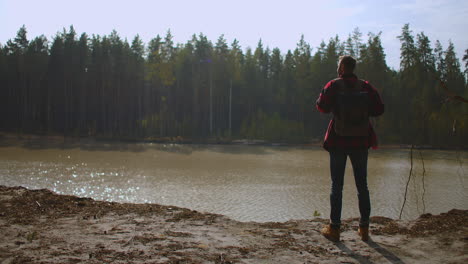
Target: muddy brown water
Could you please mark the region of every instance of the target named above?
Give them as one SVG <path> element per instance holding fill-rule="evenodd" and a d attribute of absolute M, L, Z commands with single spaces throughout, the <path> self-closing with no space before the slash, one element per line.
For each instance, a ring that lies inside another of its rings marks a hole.
<path fill-rule="evenodd" d="M 153 203 L 178 206 L 200 211 L 222 214 L 241 221 L 286 221 L 292 219 L 309 219 L 319 215 L 324 218 L 328 217 L 330 181 L 327 151 L 317 147 L 287 147 L 231 145 L 201 145 L 104 143 L 100 142 L 63 143 L 39 141 L 3 142 L 0 146 L 0 184 L 8 186 L 22 186 L 33 189 L 46 188 L 61 194 L 69 194 L 101 200 L 138 203 Z M 406 203 L 402 219 L 413 219 L 424 213 L 442 213 L 454 208 L 468 210 L 468 152 L 452 151 L 425 150 L 413 152 L 413 175 L 410 181 Z M 369 160 L 368 179 L 372 204 L 372 215 L 398 218 L 403 201 L 410 168 L 410 149 L 381 149 L 370 151 Z M 359 216 L 356 193 L 351 167 L 348 160 L 343 197 L 343 218 Z M 423 176 L 423 161 L 425 172 Z"/>

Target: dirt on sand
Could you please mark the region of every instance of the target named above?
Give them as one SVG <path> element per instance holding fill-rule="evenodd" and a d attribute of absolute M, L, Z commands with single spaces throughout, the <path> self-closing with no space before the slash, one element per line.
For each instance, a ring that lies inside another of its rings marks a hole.
<path fill-rule="evenodd" d="M 56 194 L 48 190 L 30 190 L 20 187 L 0 187 L 0 264 L 15 263 L 468 263 L 468 210 L 454 210 L 438 215 L 425 214 L 415 221 L 400 221 L 375 216 L 371 220 L 371 241 L 362 242 L 357 235 L 358 219 L 344 220 L 340 243 L 333 243 L 320 235 L 320 229 L 327 221 L 323 219 L 302 220 L 274 223 L 237 222 L 221 215 L 199 212 L 182 208 L 152 204 L 123 204 Z"/>

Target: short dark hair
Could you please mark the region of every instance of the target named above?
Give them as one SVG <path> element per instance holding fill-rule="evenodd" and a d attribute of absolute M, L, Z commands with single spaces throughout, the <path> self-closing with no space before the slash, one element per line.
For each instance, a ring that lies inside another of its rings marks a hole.
<path fill-rule="evenodd" d="M 351 56 L 347 55 L 344 55 L 339 57 L 339 61 L 338 65 L 343 64 L 346 70 L 353 72 L 356 66 L 356 59 Z"/>

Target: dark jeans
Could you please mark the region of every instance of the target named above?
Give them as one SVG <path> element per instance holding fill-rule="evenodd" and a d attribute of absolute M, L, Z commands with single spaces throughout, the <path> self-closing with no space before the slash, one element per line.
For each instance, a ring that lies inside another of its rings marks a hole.
<path fill-rule="evenodd" d="M 331 211 L 330 215 L 331 225 L 334 227 L 339 227 L 341 223 L 342 199 L 342 194 L 345 170 L 347 158 L 349 155 L 352 165 L 354 174 L 355 182 L 357 189 L 359 203 L 360 217 L 360 225 L 365 227 L 369 225 L 370 209 L 370 198 L 367 183 L 367 171 L 368 149 L 359 149 L 357 150 L 333 150 L 329 152 L 330 156 L 330 165 L 332 185 L 330 197 Z"/>

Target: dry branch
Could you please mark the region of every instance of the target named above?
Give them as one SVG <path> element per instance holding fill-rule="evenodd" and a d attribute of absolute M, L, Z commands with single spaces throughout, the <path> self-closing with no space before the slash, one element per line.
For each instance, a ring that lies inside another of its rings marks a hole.
<path fill-rule="evenodd" d="M 440 85 L 445 92 L 449 98 L 447 99 L 448 101 L 453 100 L 457 100 L 466 103 L 468 103 L 468 99 L 465 98 L 454 93 L 455 92 L 450 91 L 446 85 L 442 80 L 438 79 Z"/>

